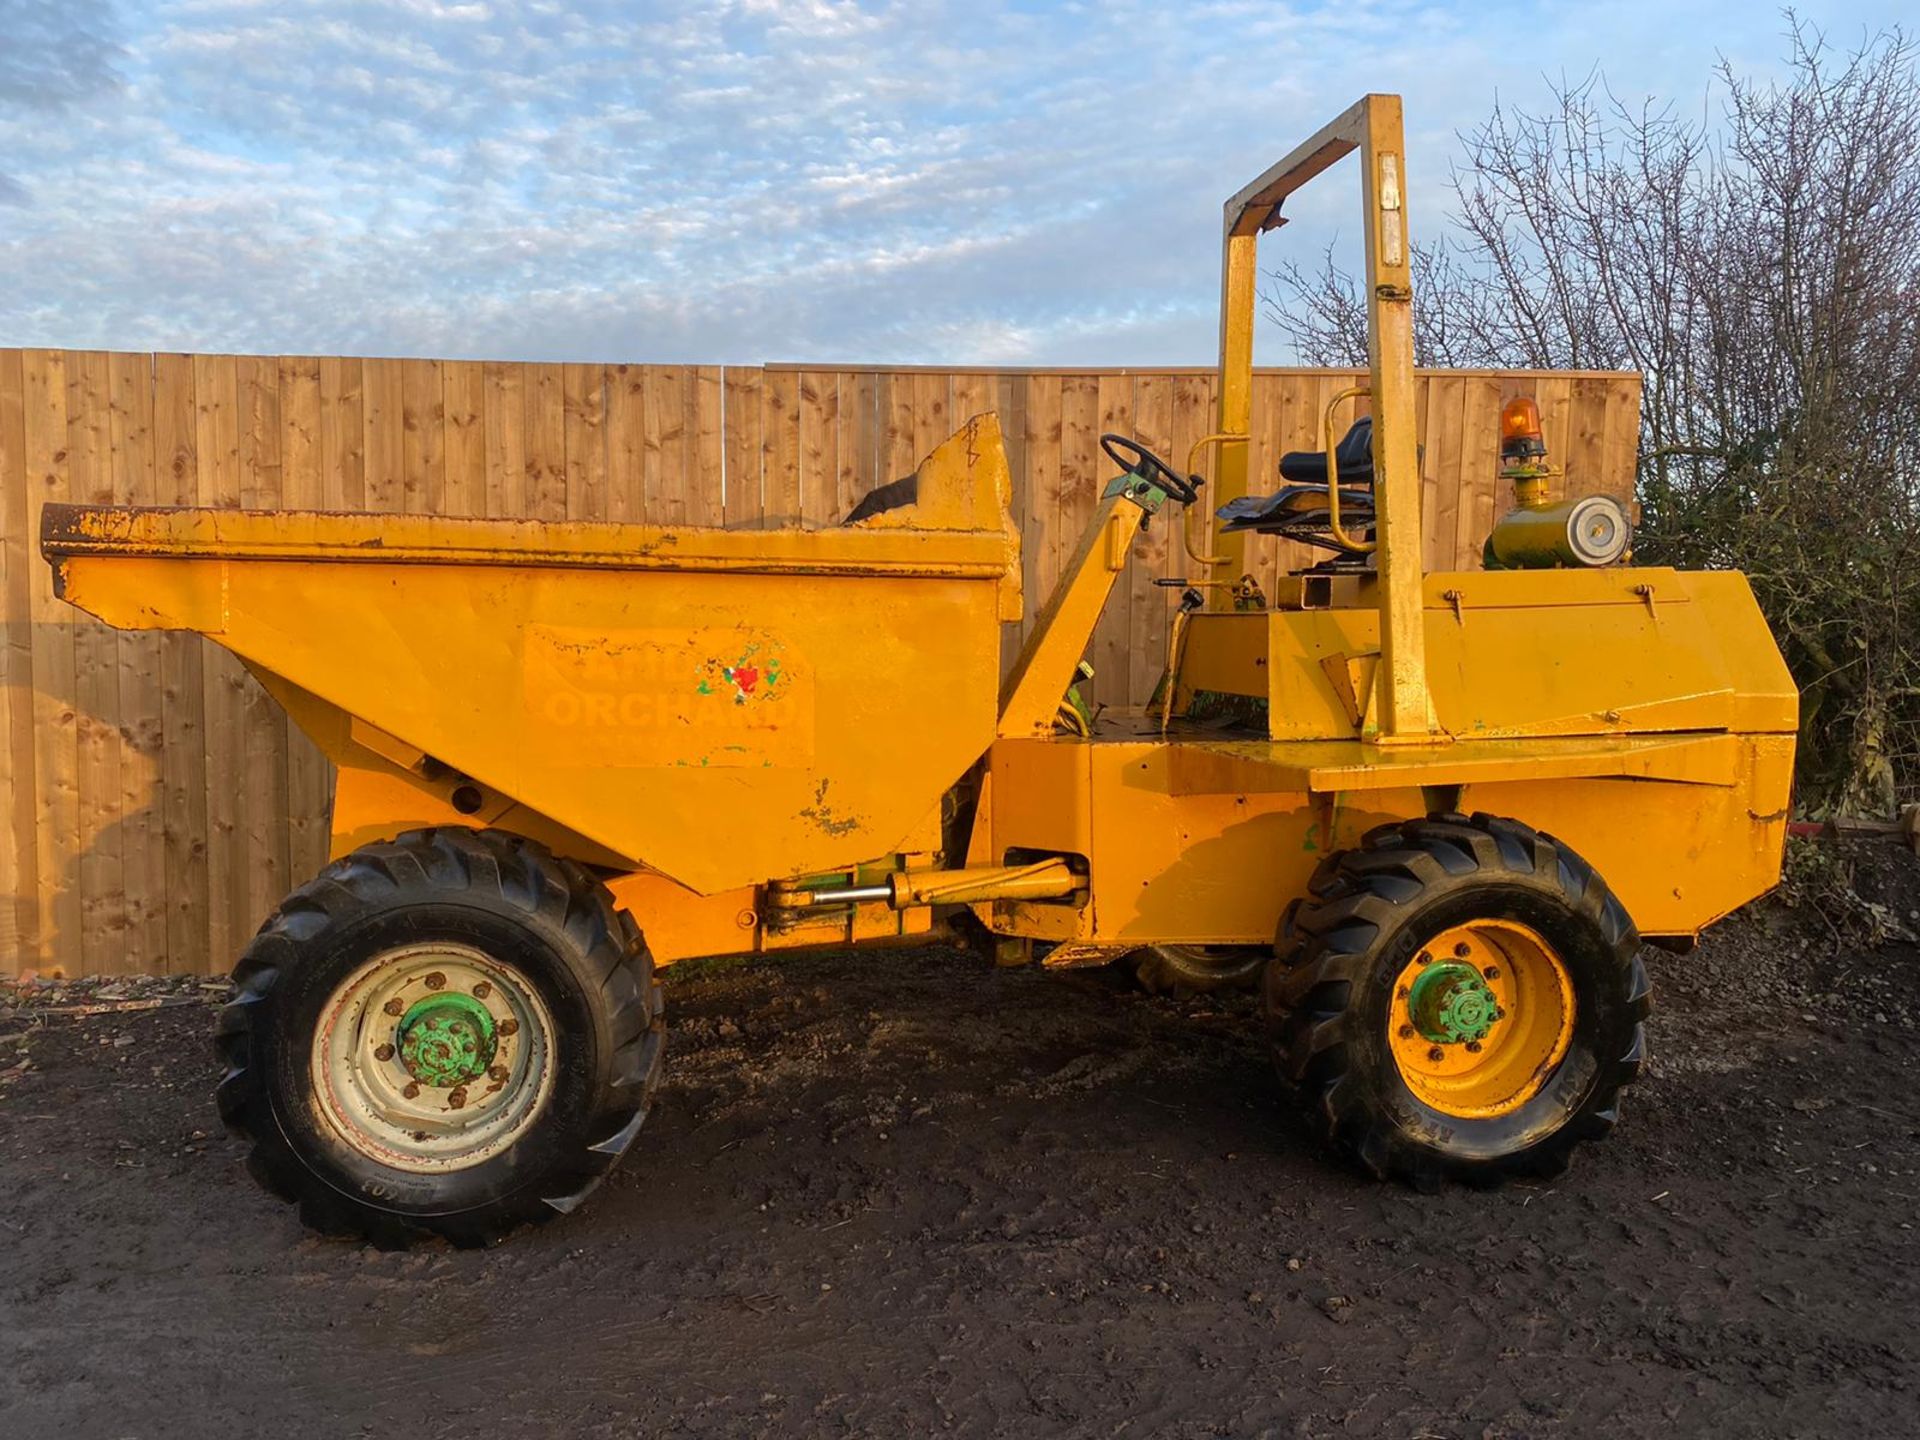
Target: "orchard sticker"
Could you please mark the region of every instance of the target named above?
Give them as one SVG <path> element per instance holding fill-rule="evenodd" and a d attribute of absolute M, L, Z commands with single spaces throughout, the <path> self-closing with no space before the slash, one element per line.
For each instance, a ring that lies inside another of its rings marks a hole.
<path fill-rule="evenodd" d="M 745 706 L 751 698 L 774 699 L 781 676 L 781 661 L 776 653 L 760 659 L 762 646 L 752 641 L 731 665 L 712 658 L 702 666 L 696 689 L 700 695 L 730 695 L 735 706 Z"/>

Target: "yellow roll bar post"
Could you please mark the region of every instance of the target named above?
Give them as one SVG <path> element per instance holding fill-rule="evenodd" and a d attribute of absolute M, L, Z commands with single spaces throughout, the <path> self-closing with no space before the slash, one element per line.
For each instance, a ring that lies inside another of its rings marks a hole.
<path fill-rule="evenodd" d="M 1246 436 L 1250 426 L 1258 236 L 1285 223 L 1280 209 L 1288 196 L 1352 151 L 1361 151 L 1370 391 L 1372 400 L 1381 649 L 1374 740 L 1384 745 L 1437 739 L 1428 698 L 1422 622 L 1421 499 L 1414 394 L 1410 261 L 1406 211 L 1405 153 L 1401 99 L 1395 95 L 1371 93 L 1226 202 L 1224 217 L 1218 432 Z M 1222 445 L 1213 500 L 1215 508 L 1247 494 L 1248 447 Z M 1217 553 L 1236 570 L 1244 568 L 1244 534 L 1231 532 L 1220 537 Z M 1227 609 L 1231 599 L 1215 595 L 1209 608 Z"/>

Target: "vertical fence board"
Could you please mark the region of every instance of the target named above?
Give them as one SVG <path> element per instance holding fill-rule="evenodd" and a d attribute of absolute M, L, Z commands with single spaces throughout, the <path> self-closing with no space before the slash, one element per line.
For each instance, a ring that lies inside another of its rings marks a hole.
<path fill-rule="evenodd" d="M 291 509 L 314 509 L 323 505 L 326 489 L 321 439 L 323 394 L 321 361 L 289 356 L 281 361 L 279 373 L 282 426 L 282 504 Z M 333 770 L 323 753 L 296 725 L 286 725 L 284 757 L 287 833 L 287 886 L 297 885 L 312 877 L 327 862 L 329 845 L 327 821 Z M 429 509 L 444 503 L 444 495 L 429 495 Z M 459 367 L 449 361 L 449 372 Z"/>
<path fill-rule="evenodd" d="M 246 815 L 241 791 L 246 728 L 245 671 L 228 651 L 210 646 L 202 658 L 205 704 L 204 724 L 209 908 L 207 943 L 215 967 L 231 965 L 248 930 Z M 238 366 L 232 356 L 197 356 L 193 360 L 198 505 L 232 508 L 241 504 Z"/>
<path fill-rule="evenodd" d="M 799 377 L 791 371 L 768 371 L 762 386 L 763 490 L 768 525 L 791 525 L 800 523 L 802 507 L 800 484 Z"/>
<path fill-rule="evenodd" d="M 29 967 L 40 954 L 39 921 L 40 888 L 36 839 L 38 809 L 35 776 L 36 697 L 33 672 L 34 572 L 42 563 L 32 547 L 30 471 L 26 440 L 23 356 L 18 350 L 0 350 L 0 612 L 5 622 L 0 641 L 0 766 L 5 772 L 0 791 L 6 810 L 0 821 L 0 966 Z"/>
<path fill-rule="evenodd" d="M 803 523 L 815 527 L 831 525 L 837 519 L 836 510 L 838 479 L 838 436 L 839 376 L 830 372 L 806 372 L 798 377 L 798 435 L 800 514 Z"/>
<path fill-rule="evenodd" d="M 434 513 L 436 499 L 443 494 L 446 480 L 446 438 L 443 364 L 435 360 L 410 360 L 403 363 L 401 380 L 403 473 L 401 507 L 406 514 Z"/>
<path fill-rule="evenodd" d="M 1457 515 L 1454 556 L 1457 564 L 1473 569 L 1481 546 L 1495 519 L 1503 487 L 1497 477 L 1499 458 L 1498 418 L 1502 402 L 1500 381 L 1491 378 L 1473 377 L 1466 380 L 1459 479 L 1460 500 Z"/>
<path fill-rule="evenodd" d="M 1541 410 L 1543 436 L 1551 463 L 1562 467 L 1575 462 L 1570 443 L 1573 425 L 1571 380 L 1563 377 L 1544 378 L 1524 383 L 1515 377 L 1502 384 L 1502 402 L 1531 388 Z M 1501 486 L 1499 511 L 1503 515 L 1512 505 L 1512 486 Z"/>
<path fill-rule="evenodd" d="M 1189 558 L 1188 543 L 1204 557 L 1213 553 L 1214 478 L 1218 476 L 1222 445 L 1210 445 L 1194 456 L 1195 444 L 1215 432 L 1216 408 L 1213 378 L 1194 374 L 1171 377 L 1142 377 L 1143 383 L 1156 386 L 1164 379 L 1170 390 L 1169 443 L 1175 466 L 1185 468 L 1191 455 L 1200 474 L 1209 481 L 1197 505 L 1182 513 L 1171 525 L 1164 575 L 1199 580 L 1207 578 L 1208 569 Z M 1178 591 L 1167 596 L 1167 604 L 1177 603 Z"/>
<path fill-rule="evenodd" d="M 1011 670 L 1030 631 L 1042 599 L 1031 585 L 1034 571 L 1032 548 L 1027 542 L 1027 529 L 1033 501 L 1028 433 L 1028 405 L 1031 377 L 1015 374 L 995 377 L 994 393 L 1012 484 L 1013 498 L 1008 519 L 1022 539 L 1022 618 L 1018 624 L 1002 626 L 1002 675 Z"/>
<path fill-rule="evenodd" d="M 885 438 L 885 479 L 890 481 L 911 474 L 920 456 L 915 447 L 914 378 L 909 372 L 887 377 L 882 402 L 884 406 L 883 431 Z"/>
<path fill-rule="evenodd" d="M 81 853 L 78 860 L 83 964 L 90 973 L 123 974 L 128 916 L 121 829 L 116 822 L 122 801 L 118 646 L 115 634 L 101 626 L 82 623 L 71 621 L 75 670 L 74 714 Z M 66 357 L 67 468 L 70 498 L 85 503 L 113 503 L 110 358 L 103 352 L 70 352 Z"/>
<path fill-rule="evenodd" d="M 1455 376 L 1433 377 L 1424 440 L 1428 466 L 1437 474 L 1459 476 L 1464 450 L 1464 432 L 1467 386 Z M 1462 489 L 1458 483 L 1439 486 L 1423 518 L 1427 537 L 1423 552 L 1424 567 L 1433 571 L 1454 565 L 1461 522 Z"/>
<path fill-rule="evenodd" d="M 37 926 L 43 953 L 64 954 L 76 965 L 82 956 L 80 865 L 83 854 L 79 786 L 80 755 L 76 708 L 75 617 L 52 595 L 51 572 L 43 565 L 33 567 L 31 619 L 34 688 L 36 856 L 40 885 Z M 57 351 L 27 351 L 23 358 L 24 443 L 33 503 L 28 519 L 30 537 L 39 534 L 39 509 L 47 502 L 69 499 L 66 358 Z"/>
<path fill-rule="evenodd" d="M 1061 471 L 1063 379 L 1057 374 L 1031 376 L 1026 384 L 1024 442 L 1027 509 L 1022 529 L 1024 590 L 1029 599 L 1029 632 L 1060 574 L 1060 556 L 1057 541 L 1061 520 L 1063 480 Z"/>
<path fill-rule="evenodd" d="M 565 452 L 563 501 L 565 518 L 572 520 L 604 520 L 609 518 L 608 459 L 606 425 L 606 373 L 603 366 L 568 364 L 562 367 Z"/>
<path fill-rule="evenodd" d="M 1179 531 L 1188 509 L 1175 503 L 1163 508 L 1161 519 L 1136 534 L 1126 582 L 1130 591 L 1129 621 L 1125 643 L 1130 659 L 1129 700 L 1145 704 L 1165 666 L 1170 609 L 1179 592 L 1153 583 L 1169 574 L 1174 555 L 1180 553 Z M 1175 428 L 1174 381 L 1170 376 L 1143 374 L 1133 379 L 1131 432 L 1140 443 L 1169 460 L 1176 470 L 1185 475 L 1189 444 L 1180 446 Z M 1203 490 L 1195 509 L 1205 510 L 1207 493 Z"/>
<path fill-rule="evenodd" d="M 900 473 L 904 475 L 912 472 L 922 458 L 952 434 L 955 427 L 950 422 L 951 398 L 951 376 L 944 373 L 914 372 L 911 378 L 912 446 Z"/>
<path fill-rule="evenodd" d="M 555 364 L 538 364 L 525 367 L 524 412 L 525 468 L 519 515 L 542 520 L 566 519 L 567 447 L 563 367 Z"/>
<path fill-rule="evenodd" d="M 637 365 L 610 366 L 607 373 L 607 494 L 608 518 L 628 523 L 640 521 L 645 511 L 645 413 L 648 367 Z"/>
<path fill-rule="evenodd" d="M 723 390 L 724 418 L 723 454 L 724 474 L 724 524 L 730 528 L 756 528 L 763 523 L 766 513 L 763 489 L 762 371 L 754 367 L 729 367 L 724 371 Z"/>
<path fill-rule="evenodd" d="M 1606 394 L 1607 383 L 1598 377 L 1575 377 L 1569 385 L 1568 435 L 1563 455 L 1565 470 L 1563 494 L 1576 494 L 1603 482 L 1607 420 Z"/>
<path fill-rule="evenodd" d="M 836 443 L 837 458 L 833 509 L 837 519 L 845 517 L 878 482 L 875 478 L 878 468 L 874 446 L 877 391 L 872 373 L 850 372 L 837 377 L 838 397 Z"/>
<path fill-rule="evenodd" d="M 236 943 L 244 943 L 289 888 L 287 806 L 287 721 L 285 713 L 249 673 L 239 682 L 241 771 L 237 778 L 244 850 L 234 855 L 241 872 L 237 880 Z M 242 356 L 236 363 L 239 428 L 239 473 L 242 504 L 249 509 L 274 510 L 284 505 L 279 361 Z"/>
<path fill-rule="evenodd" d="M 1312 447 L 1312 382 L 1296 375 L 1255 375 L 1247 457 L 1248 493 L 1259 493 L 1282 484 L 1277 467 L 1283 452 Z M 1292 559 L 1294 552 L 1305 548 L 1271 537 L 1245 536 L 1245 567 L 1271 595 L 1276 576 L 1291 566 L 1312 563 L 1308 558 Z M 1205 552 L 1211 555 L 1222 535 L 1216 523 Z M 1215 578 L 1238 579 L 1223 572 Z"/>
<path fill-rule="evenodd" d="M 1061 381 L 1058 461 L 1059 489 L 1055 521 L 1051 536 L 1053 574 L 1063 573 L 1096 507 L 1107 462 L 1098 450 L 1100 395 L 1099 377 L 1092 374 L 1066 375 Z M 1099 626 L 1088 652 L 1097 669 L 1091 684 L 1082 686 L 1082 696 L 1091 703 L 1109 705 L 1122 702 L 1122 693 L 1112 690 L 1100 667 Z"/>
<path fill-rule="evenodd" d="M 720 366 L 690 366 L 686 374 L 685 410 L 687 439 L 684 472 L 688 523 L 702 526 L 719 526 L 724 523 L 723 470 L 723 381 Z"/>
<path fill-rule="evenodd" d="M 644 518 L 648 524 L 673 525 L 685 523 L 686 507 L 684 442 L 685 430 L 684 378 L 682 368 L 677 366 L 649 367 L 643 416 Z"/>
<path fill-rule="evenodd" d="M 320 362 L 320 453 L 324 501 L 328 509 L 357 511 L 364 507 L 366 499 L 365 470 L 364 367 L 360 359 L 325 356 Z"/>
<path fill-rule="evenodd" d="M 439 492 L 429 496 L 429 513 L 465 517 L 485 514 L 486 443 L 484 369 L 478 361 L 449 361 L 442 364 L 442 409 L 445 425 L 445 459 Z"/>
<path fill-rule="evenodd" d="M 524 412 L 522 366 L 489 362 L 483 366 L 483 388 L 485 401 L 484 438 L 485 459 L 484 512 L 488 517 L 501 518 L 520 516 L 525 472 Z"/>
<path fill-rule="evenodd" d="M 165 967 L 166 881 L 160 776 L 163 744 L 162 635 L 149 631 L 114 632 L 120 708 L 121 788 L 115 819 L 120 829 L 127 923 L 124 940 L 126 973 L 155 973 Z M 154 370 L 151 356 L 125 353 L 110 356 L 112 491 L 118 503 L 150 505 L 159 503 L 154 446 Z"/>
<path fill-rule="evenodd" d="M 363 364 L 363 415 L 365 439 L 365 508 L 380 513 L 397 513 L 405 507 L 405 361 L 370 357 Z"/>
<path fill-rule="evenodd" d="M 163 846 L 166 875 L 166 969 L 170 974 L 218 971 L 231 958 L 212 952 L 205 677 L 206 661 L 218 652 L 195 634 L 172 632 L 161 635 L 162 758 L 161 763 Z M 188 355 L 162 354 L 154 358 L 154 450 L 158 499 L 161 504 L 191 505 L 198 502 L 198 411 L 194 360 Z M 337 386 L 347 369 L 343 362 L 334 368 Z"/>
<path fill-rule="evenodd" d="M 1612 494 L 1631 503 L 1635 488 L 1640 432 L 1640 393 L 1638 384 L 1623 384 L 1615 380 L 1609 383 L 1603 399 L 1605 415 L 1599 473 L 1584 478 L 1585 487 Z M 1636 524 L 1638 520 L 1638 504 L 1632 503 L 1632 512 Z"/>
<path fill-rule="evenodd" d="M 1133 580 L 1144 575 L 1146 567 L 1129 562 L 1127 573 L 1115 583 L 1096 630 L 1091 648 L 1096 674 L 1094 690 L 1106 705 L 1121 706 L 1130 702 L 1133 685 L 1133 631 L 1136 596 Z M 1093 468 L 1091 496 L 1095 503 L 1116 466 L 1097 448 L 1099 434 L 1111 433 L 1133 436 L 1145 443 L 1134 413 L 1134 378 L 1126 374 L 1099 375 L 1097 383 L 1097 420 L 1093 429 L 1096 448 L 1090 458 Z M 1164 534 L 1164 523 L 1148 527 L 1154 535 Z M 1168 507 L 1167 515 L 1177 515 L 1177 507 Z M 1164 434 L 1160 435 L 1159 449 L 1164 451 Z"/>

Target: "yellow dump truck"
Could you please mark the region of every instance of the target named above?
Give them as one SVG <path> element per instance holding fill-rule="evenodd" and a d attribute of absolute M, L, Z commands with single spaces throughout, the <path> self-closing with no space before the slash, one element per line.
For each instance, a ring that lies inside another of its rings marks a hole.
<path fill-rule="evenodd" d="M 396 1243 L 429 1233 L 472 1244 L 574 1208 L 631 1145 L 656 1091 L 664 1032 L 656 967 L 687 957 L 901 941 L 962 927 L 1008 962 L 1091 964 L 1145 949 L 1192 984 L 1262 974 L 1280 1073 L 1332 1142 L 1376 1173 L 1420 1183 L 1554 1172 L 1578 1142 L 1605 1133 L 1643 1054 L 1642 938 L 1681 942 L 1778 879 L 1797 719 L 1795 690 L 1742 577 L 1630 566 L 1622 507 L 1556 495 L 1528 406 L 1509 407 L 1503 449 L 1520 504 L 1489 540 L 1485 571 L 1423 574 L 1401 118 L 1396 97 L 1368 96 L 1226 205 L 1219 423 L 1185 468 L 1111 435 L 1114 478 L 1004 683 L 1000 632 L 1027 605 L 999 427 L 983 414 L 835 528 L 751 531 L 330 514 L 47 506 L 42 544 L 66 600 L 118 627 L 196 630 L 234 652 L 338 766 L 330 865 L 279 904 L 242 956 L 219 1030 L 222 1114 L 252 1142 L 252 1170 L 316 1227 Z M 1256 242 L 1295 187 L 1358 150 L 1372 347 L 1367 422 L 1254 488 L 1247 471 Z M 1140 713 L 1088 715 L 1074 689 L 1090 634 L 1143 526 L 1182 524 L 1203 493 L 1221 520 L 1176 608 L 1161 693 Z M 1247 533 L 1287 534 L 1326 552 L 1274 598 L 1237 579 Z"/>

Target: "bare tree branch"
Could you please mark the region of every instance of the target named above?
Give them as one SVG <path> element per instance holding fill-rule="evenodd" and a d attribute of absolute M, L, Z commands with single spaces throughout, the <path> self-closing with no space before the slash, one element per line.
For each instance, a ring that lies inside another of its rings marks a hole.
<path fill-rule="evenodd" d="M 1920 72 L 1913 44 L 1899 28 L 1868 36 L 1844 53 L 1789 10 L 1784 78 L 1756 81 L 1724 61 L 1714 70 L 1697 120 L 1668 103 L 1622 100 L 1599 72 L 1552 86 L 1552 103 L 1539 115 L 1497 104 L 1485 122 L 1462 136 L 1451 235 L 1415 249 L 1415 346 L 1422 364 L 1489 368 L 1635 368 L 1645 376 L 1638 483 L 1644 519 L 1636 551 L 1645 562 L 1745 569 L 1804 690 L 1799 782 L 1805 806 L 1877 809 L 1920 794 Z M 1328 253 L 1312 272 L 1290 265 L 1268 277 L 1266 308 L 1305 361 L 1349 365 L 1365 363 L 1365 305 L 1358 283 Z"/>

